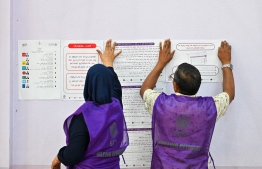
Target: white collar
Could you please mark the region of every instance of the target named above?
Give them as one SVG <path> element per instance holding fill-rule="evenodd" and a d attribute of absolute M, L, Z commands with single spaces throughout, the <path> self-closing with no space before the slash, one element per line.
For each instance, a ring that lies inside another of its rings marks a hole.
<path fill-rule="evenodd" d="M 196 97 L 196 95 L 186 95 L 179 93 L 177 93 L 175 92 L 176 95 L 181 96 Z"/>

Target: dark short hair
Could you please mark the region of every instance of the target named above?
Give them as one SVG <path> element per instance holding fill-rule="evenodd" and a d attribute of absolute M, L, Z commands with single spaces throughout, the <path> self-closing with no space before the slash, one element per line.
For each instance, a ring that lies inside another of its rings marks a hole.
<path fill-rule="evenodd" d="M 190 64 L 186 63 L 183 63 L 179 65 L 175 73 L 174 74 L 174 82 L 179 86 L 180 92 L 181 94 L 188 95 L 195 95 L 199 89 L 201 84 L 201 75 L 198 69 L 194 66 Z"/>

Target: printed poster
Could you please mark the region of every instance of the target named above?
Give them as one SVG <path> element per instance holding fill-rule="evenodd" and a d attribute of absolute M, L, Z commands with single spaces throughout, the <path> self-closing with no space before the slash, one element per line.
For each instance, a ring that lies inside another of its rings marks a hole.
<path fill-rule="evenodd" d="M 177 41 L 173 40 L 172 42 L 171 40 L 172 50 L 175 50 L 175 54 L 173 58 L 168 64 L 166 67 L 166 81 L 171 83 L 172 79 L 168 76 L 175 72 L 176 68 L 177 70 L 178 65 L 185 62 L 193 65 L 199 70 L 202 78 L 202 82 L 222 82 L 222 76 L 221 63 L 217 55 L 221 42 L 221 40 L 185 40 Z"/>
<path fill-rule="evenodd" d="M 60 99 L 60 82 L 61 78 L 60 71 L 60 40 L 28 40 L 24 41 L 20 40 L 22 41 L 18 41 L 18 70 L 19 92 L 19 100 L 46 99 Z"/>

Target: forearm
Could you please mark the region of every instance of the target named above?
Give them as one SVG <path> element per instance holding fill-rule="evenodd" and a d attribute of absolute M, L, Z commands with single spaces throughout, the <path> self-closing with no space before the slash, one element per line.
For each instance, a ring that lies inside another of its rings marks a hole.
<path fill-rule="evenodd" d="M 229 96 L 229 103 L 231 103 L 235 96 L 235 90 L 234 79 L 232 70 L 229 68 L 223 68 L 223 91 L 227 93 Z"/>
<path fill-rule="evenodd" d="M 224 64 L 225 66 L 226 67 L 222 66 L 223 74 L 223 91 L 227 93 L 229 96 L 229 103 L 231 103 L 234 98 L 235 94 L 234 78 L 233 75 L 232 69 L 225 64 L 231 64 L 231 47 L 226 41 L 222 41 L 221 44 L 221 45 L 218 50 L 218 56 L 223 66 Z"/>
<path fill-rule="evenodd" d="M 152 89 L 154 88 L 157 81 L 162 71 L 168 62 L 173 58 L 175 51 L 170 52 L 171 48 L 171 44 L 170 39 L 166 40 L 165 40 L 163 48 L 162 49 L 162 45 L 161 41 L 159 45 L 160 46 L 159 55 L 159 59 L 156 65 L 149 75 L 147 77 L 143 83 L 140 90 L 140 95 L 143 99 L 144 92 L 148 89 Z"/>
<path fill-rule="evenodd" d="M 114 84 L 113 89 L 113 93 L 112 97 L 113 97 L 119 100 L 122 106 L 122 89 L 121 84 L 119 80 L 117 75 L 114 70 L 113 67 L 108 67 L 109 70 L 112 71 L 113 75 L 114 75 L 113 78 Z"/>
<path fill-rule="evenodd" d="M 144 92 L 148 89 L 153 89 L 155 86 L 157 81 L 165 66 L 166 65 L 158 62 L 154 68 L 147 77 L 143 83 L 140 90 L 140 95 L 143 99 L 143 96 Z"/>
<path fill-rule="evenodd" d="M 81 161 L 85 154 L 85 152 L 90 141 L 89 134 L 87 127 L 85 123 L 84 118 L 82 114 L 78 115 L 76 115 L 72 118 L 71 123 L 69 129 L 69 144 L 66 146 L 65 146 L 59 150 L 58 157 L 59 161 L 65 165 L 68 166 L 72 166 L 76 164 Z"/>
<path fill-rule="evenodd" d="M 57 156 L 60 162 L 66 166 L 72 166 L 78 163 L 82 160 L 83 157 L 85 152 L 85 148 L 83 146 L 81 149 L 77 148 L 79 147 L 75 148 L 76 146 L 66 146 L 68 147 L 64 147 L 59 150 L 59 152 Z"/>
<path fill-rule="evenodd" d="M 116 73 L 115 72 L 113 67 L 108 67 L 108 68 L 113 74 L 114 89 L 114 94 L 115 92 L 120 96 L 118 97 L 122 97 L 122 93 L 121 84 Z"/>

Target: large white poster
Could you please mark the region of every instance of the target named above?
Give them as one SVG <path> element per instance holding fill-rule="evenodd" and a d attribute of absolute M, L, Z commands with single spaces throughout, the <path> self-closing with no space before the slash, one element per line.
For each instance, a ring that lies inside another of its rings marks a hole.
<path fill-rule="evenodd" d="M 120 157 L 120 167 L 123 168 L 140 168 L 145 167 L 149 168 L 151 163 L 152 149 L 152 143 L 151 128 L 130 128 L 128 129 L 129 141 L 129 145 L 125 151 L 122 157 Z"/>
<path fill-rule="evenodd" d="M 168 64 L 166 67 L 166 74 L 167 72 L 166 81 L 171 83 L 172 79 L 168 76 L 173 73 L 174 73 L 178 66 L 180 64 L 185 62 L 194 65 L 200 72 L 202 78 L 202 82 L 222 82 L 222 76 L 221 63 L 217 55 L 219 46 L 220 46 L 221 42 L 221 40 L 179 40 L 181 41 L 176 40 L 172 40 L 171 42 L 172 46 L 172 50 L 175 50 L 175 54 L 173 58 Z"/>
<path fill-rule="evenodd" d="M 60 71 L 60 40 L 45 40 L 47 41 L 39 40 L 22 40 L 18 42 L 18 64 L 19 98 L 20 100 L 29 99 L 60 99 L 60 82 L 61 78 Z"/>
<path fill-rule="evenodd" d="M 73 40 L 71 41 L 63 41 L 61 42 L 62 66 L 62 83 L 62 99 L 65 100 L 84 100 L 83 97 L 83 92 L 86 75 L 89 68 L 95 64 L 100 63 L 100 59 L 98 54 L 96 50 L 98 49 L 103 52 L 103 42 L 102 40 L 98 41 L 93 40 L 85 41 L 77 41 Z"/>
<path fill-rule="evenodd" d="M 151 161 L 152 148 L 151 125 L 152 117 L 146 110 L 144 106 L 144 102 L 141 98 L 139 92 L 140 94 L 141 83 L 139 84 L 133 84 L 129 86 L 127 85 L 122 87 L 123 95 L 122 99 L 123 103 L 123 109 L 125 117 L 128 130 L 129 140 L 130 144 L 124 153 L 123 156 L 125 160 L 121 161 L 121 168 L 127 168 L 146 167 L 150 167 Z M 166 84 L 163 82 L 159 82 L 154 89 L 159 92 L 166 92 Z"/>
<path fill-rule="evenodd" d="M 159 42 L 162 40 L 138 40 L 126 41 L 122 40 L 124 41 L 116 41 L 116 46 L 115 50 L 118 51 L 118 50 L 122 50 L 122 52 L 115 60 L 114 64 L 114 68 L 118 76 L 121 83 L 125 83 L 130 82 L 128 83 L 138 82 L 142 83 L 150 72 L 154 67 L 156 64 L 158 60 L 159 50 Z M 162 73 L 159 78 L 158 81 L 165 81 L 164 73 Z"/>

